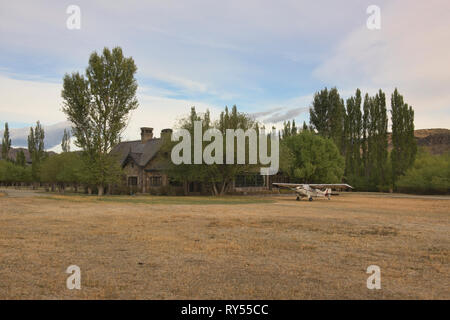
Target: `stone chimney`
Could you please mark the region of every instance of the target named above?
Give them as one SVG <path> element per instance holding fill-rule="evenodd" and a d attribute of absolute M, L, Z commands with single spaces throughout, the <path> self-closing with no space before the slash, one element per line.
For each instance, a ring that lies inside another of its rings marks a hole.
<path fill-rule="evenodd" d="M 144 143 L 153 138 L 153 128 L 149 127 L 141 127 L 141 142 Z"/>
<path fill-rule="evenodd" d="M 161 139 L 164 139 L 169 138 L 169 140 L 170 140 L 172 132 L 172 129 L 168 128 L 164 129 L 162 129 L 161 132 Z"/>

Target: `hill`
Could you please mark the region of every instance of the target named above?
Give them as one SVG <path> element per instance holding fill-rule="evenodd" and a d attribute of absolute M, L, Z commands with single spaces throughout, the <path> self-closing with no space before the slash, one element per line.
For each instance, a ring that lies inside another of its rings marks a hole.
<path fill-rule="evenodd" d="M 442 154 L 450 151 L 450 129 L 436 128 L 438 129 L 423 129 L 415 130 L 414 133 L 418 146 L 426 149 L 432 154 Z M 392 150 L 392 145 L 391 134 L 388 135 L 389 150 Z"/>
<path fill-rule="evenodd" d="M 9 152 L 9 159 L 11 159 L 14 161 L 16 161 L 17 155 L 21 150 L 23 151 L 25 156 L 26 162 L 27 164 L 31 164 L 32 163 L 30 154 L 27 148 L 15 148 L 13 146 Z M 56 154 L 55 152 L 51 151 L 46 151 L 47 156 L 48 155 L 52 155 Z M 2 161 L 2 156 L 0 151 L 0 161 L 1 159 Z M 0 145 L 0 149 L 1 151 L 1 143 Z"/>

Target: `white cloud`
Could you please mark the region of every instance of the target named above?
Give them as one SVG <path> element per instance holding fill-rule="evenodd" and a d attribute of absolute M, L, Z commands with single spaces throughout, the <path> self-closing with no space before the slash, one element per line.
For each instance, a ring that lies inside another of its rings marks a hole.
<path fill-rule="evenodd" d="M 425 2 L 419 1 L 392 1 L 381 7 L 381 30 L 377 31 L 369 30 L 363 26 L 355 30 L 341 42 L 331 56 L 314 71 L 314 75 L 321 80 L 334 83 L 342 90 L 353 90 L 357 87 L 380 88 L 390 94 L 396 86 L 404 96 L 406 101 L 415 108 L 415 122 L 417 128 L 438 127 L 447 127 L 450 122 L 450 91 L 448 87 L 450 80 L 450 36 L 448 25 L 450 18 L 450 2 L 438 0 Z"/>
<path fill-rule="evenodd" d="M 34 80 L 18 80 L 0 74 L 0 112 L 2 121 L 29 123 L 34 123 L 39 120 L 43 123 L 54 123 L 64 121 L 65 117 L 61 110 L 62 99 L 60 94 L 62 88 L 61 84 Z"/>

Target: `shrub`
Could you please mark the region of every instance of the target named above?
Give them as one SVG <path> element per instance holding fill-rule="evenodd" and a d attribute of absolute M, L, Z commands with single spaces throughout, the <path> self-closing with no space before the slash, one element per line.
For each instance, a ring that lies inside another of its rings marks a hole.
<path fill-rule="evenodd" d="M 432 194 L 450 194 L 450 153 L 442 155 L 431 155 L 425 151 L 421 150 L 414 163 L 413 167 L 406 171 L 405 175 L 400 178 L 397 183 L 397 191 L 409 193 Z"/>

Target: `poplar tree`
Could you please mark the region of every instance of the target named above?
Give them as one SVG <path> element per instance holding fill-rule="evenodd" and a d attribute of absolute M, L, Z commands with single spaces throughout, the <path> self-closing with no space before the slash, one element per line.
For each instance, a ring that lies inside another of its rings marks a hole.
<path fill-rule="evenodd" d="M 361 97 L 361 91 L 357 88 L 354 98 L 353 96 L 347 99 L 347 105 L 345 121 L 345 135 L 346 139 L 345 144 L 346 167 L 345 175 L 350 183 L 355 184 L 361 174 L 362 166 L 361 150 L 363 142 L 362 140 L 363 136 L 362 116 L 361 107 L 362 98 Z"/>
<path fill-rule="evenodd" d="M 38 182 L 40 181 L 40 168 L 42 160 L 45 158 L 44 140 L 45 136 L 44 130 L 38 120 L 35 127 L 36 128 L 30 127 L 30 133 L 28 137 L 28 149 L 31 157 L 32 163 L 32 175 L 33 181 Z"/>
<path fill-rule="evenodd" d="M 109 153 L 116 144 L 120 141 L 120 137 L 128 122 L 130 112 L 138 107 L 138 103 L 136 95 L 137 83 L 135 76 L 137 69 L 133 59 L 124 57 L 121 47 L 111 49 L 105 48 L 100 56 L 97 52 L 91 54 L 85 76 L 79 73 L 65 74 L 62 93 L 63 103 L 63 111 L 73 124 L 72 131 L 76 139 L 75 144 L 82 149 L 89 184 L 97 186 L 99 196 L 103 195 L 105 185 L 116 182 L 120 177 L 120 167 L 114 158 Z"/>
<path fill-rule="evenodd" d="M 345 148 L 344 139 L 345 141 L 344 133 L 344 129 L 345 107 L 344 102 L 341 98 L 337 89 L 333 87 L 330 91 L 326 88 L 314 95 L 312 106 L 310 108 L 310 123 L 312 128 L 318 132 L 321 136 L 332 139 L 342 154 L 344 153 Z"/>
<path fill-rule="evenodd" d="M 399 94 L 397 87 L 391 97 L 391 109 L 392 131 L 392 142 L 393 148 L 391 153 L 392 175 L 392 179 L 394 190 L 396 187 L 396 183 L 399 177 L 402 175 L 413 165 L 417 151 L 416 141 L 414 137 L 414 112 L 411 106 L 408 106 L 408 104 L 404 103 L 403 96 Z"/>
<path fill-rule="evenodd" d="M 329 97 L 330 111 L 328 112 L 329 132 L 329 137 L 334 141 L 342 156 L 345 152 L 344 122 L 345 116 L 345 107 L 343 99 L 341 98 L 337 89 L 336 88 L 332 88 L 329 93 Z"/>
<path fill-rule="evenodd" d="M 327 88 L 315 93 L 312 105 L 309 110 L 310 114 L 310 122 L 311 128 L 317 131 L 321 136 L 329 137 L 330 133 L 329 126 L 329 115 L 330 107 L 328 97 L 328 89 Z"/>
<path fill-rule="evenodd" d="M 298 131 L 297 127 L 296 126 L 295 119 L 293 119 L 292 122 L 291 131 L 291 135 L 296 135 Z"/>
<path fill-rule="evenodd" d="M 8 160 L 9 156 L 9 152 L 11 148 L 11 141 L 9 133 L 9 128 L 8 123 L 5 123 L 5 128 L 3 137 L 2 142 L 2 157 L 4 160 Z"/>
<path fill-rule="evenodd" d="M 309 130 L 308 126 L 304 120 L 303 122 L 302 131 L 306 131 Z"/>
<path fill-rule="evenodd" d="M 22 167 L 25 167 L 26 165 L 26 160 L 25 155 L 23 150 L 21 150 L 17 153 L 16 160 L 16 164 Z"/>
<path fill-rule="evenodd" d="M 362 153 L 362 174 L 367 180 L 370 175 L 370 171 L 369 160 L 370 156 L 369 145 L 369 122 L 370 108 L 371 100 L 368 94 L 366 92 L 364 99 L 363 108 L 362 131 L 362 145 L 361 149 Z"/>

